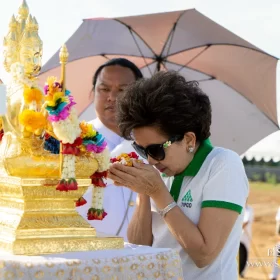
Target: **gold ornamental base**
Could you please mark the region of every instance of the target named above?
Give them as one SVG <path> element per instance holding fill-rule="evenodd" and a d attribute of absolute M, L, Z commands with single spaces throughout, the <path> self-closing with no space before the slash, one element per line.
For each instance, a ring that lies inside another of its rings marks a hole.
<path fill-rule="evenodd" d="M 91 182 L 90 179 L 77 179 L 79 187 L 77 191 L 62 192 L 55 190 L 58 180 L 40 179 L 31 179 L 12 177 L 0 177 L 0 250 L 17 255 L 36 255 L 60 253 L 78 251 L 88 251 L 108 249 L 119 249 L 124 247 L 124 239 L 117 237 L 98 237 L 94 228 L 82 217 L 77 212 L 75 208 L 75 201 L 82 196 L 86 191 Z"/>

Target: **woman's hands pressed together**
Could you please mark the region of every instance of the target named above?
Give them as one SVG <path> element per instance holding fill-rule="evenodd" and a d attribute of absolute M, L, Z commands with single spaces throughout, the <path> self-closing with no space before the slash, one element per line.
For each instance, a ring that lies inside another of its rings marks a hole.
<path fill-rule="evenodd" d="M 152 196 L 162 191 L 162 190 L 166 190 L 166 187 L 160 176 L 159 172 L 152 166 L 144 163 L 140 163 L 134 160 L 133 163 L 133 167 L 126 166 L 119 163 L 115 163 L 110 166 L 109 170 L 108 177 L 113 180 L 115 185 L 120 186 L 124 186 L 130 188 L 131 190 L 140 194 L 145 194 L 149 196 Z"/>

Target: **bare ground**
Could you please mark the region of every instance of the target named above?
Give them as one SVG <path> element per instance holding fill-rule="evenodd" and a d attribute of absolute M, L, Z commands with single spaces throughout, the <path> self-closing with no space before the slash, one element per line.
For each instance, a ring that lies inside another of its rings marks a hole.
<path fill-rule="evenodd" d="M 261 183 L 251 183 L 250 195 L 249 198 L 248 203 L 253 207 L 254 211 L 255 219 L 253 225 L 253 233 L 252 244 L 251 249 L 249 255 L 249 260 L 253 262 L 262 261 L 262 260 L 269 261 L 273 261 L 273 257 L 268 255 L 268 250 L 274 248 L 277 241 L 277 237 L 275 234 L 275 217 L 277 210 L 280 205 L 280 185 L 275 186 Z M 248 267 L 245 275 L 245 279 L 250 280 L 264 280 L 269 279 L 268 276 L 272 271 L 272 267 L 263 265 L 259 267 Z"/>

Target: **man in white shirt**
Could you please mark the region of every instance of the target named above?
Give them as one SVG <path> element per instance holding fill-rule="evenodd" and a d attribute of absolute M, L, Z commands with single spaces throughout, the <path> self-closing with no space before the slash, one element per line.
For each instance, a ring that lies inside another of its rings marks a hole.
<path fill-rule="evenodd" d="M 252 237 L 252 226 L 254 218 L 254 215 L 253 208 L 246 203 L 245 212 L 244 211 L 243 229 L 240 243 L 239 254 L 239 273 L 241 277 L 244 277 L 246 266 L 247 261 L 248 259 L 250 248 Z"/>
<path fill-rule="evenodd" d="M 134 151 L 130 142 L 125 140 L 119 135 L 119 131 L 116 119 L 116 99 L 119 93 L 123 91 L 124 87 L 138 79 L 143 78 L 141 71 L 131 62 L 122 58 L 117 58 L 109 61 L 99 67 L 96 72 L 93 78 L 93 84 L 94 102 L 97 118 L 91 122 L 97 131 L 105 137 L 112 158 L 124 152 L 128 153 Z M 107 187 L 104 192 L 104 209 L 108 214 L 102 221 L 96 220 L 88 222 L 95 228 L 97 232 L 123 237 L 127 242 L 126 230 L 133 213 L 137 194 L 126 188 L 122 187 L 117 187 L 108 181 Z M 91 204 L 92 198 L 92 186 L 84 196 L 87 202 L 85 205 L 77 207 L 77 211 L 87 220 L 87 211 Z"/>

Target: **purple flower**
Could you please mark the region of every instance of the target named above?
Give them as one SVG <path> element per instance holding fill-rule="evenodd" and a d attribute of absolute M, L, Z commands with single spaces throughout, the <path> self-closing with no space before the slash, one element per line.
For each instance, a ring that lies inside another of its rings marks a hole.
<path fill-rule="evenodd" d="M 49 86 L 47 85 L 44 86 L 44 92 L 46 96 L 48 94 Z"/>
<path fill-rule="evenodd" d="M 100 153 L 103 152 L 107 145 L 108 144 L 104 141 L 101 146 L 98 146 L 94 144 L 90 144 L 86 145 L 86 147 L 87 151 L 96 153 Z"/>

